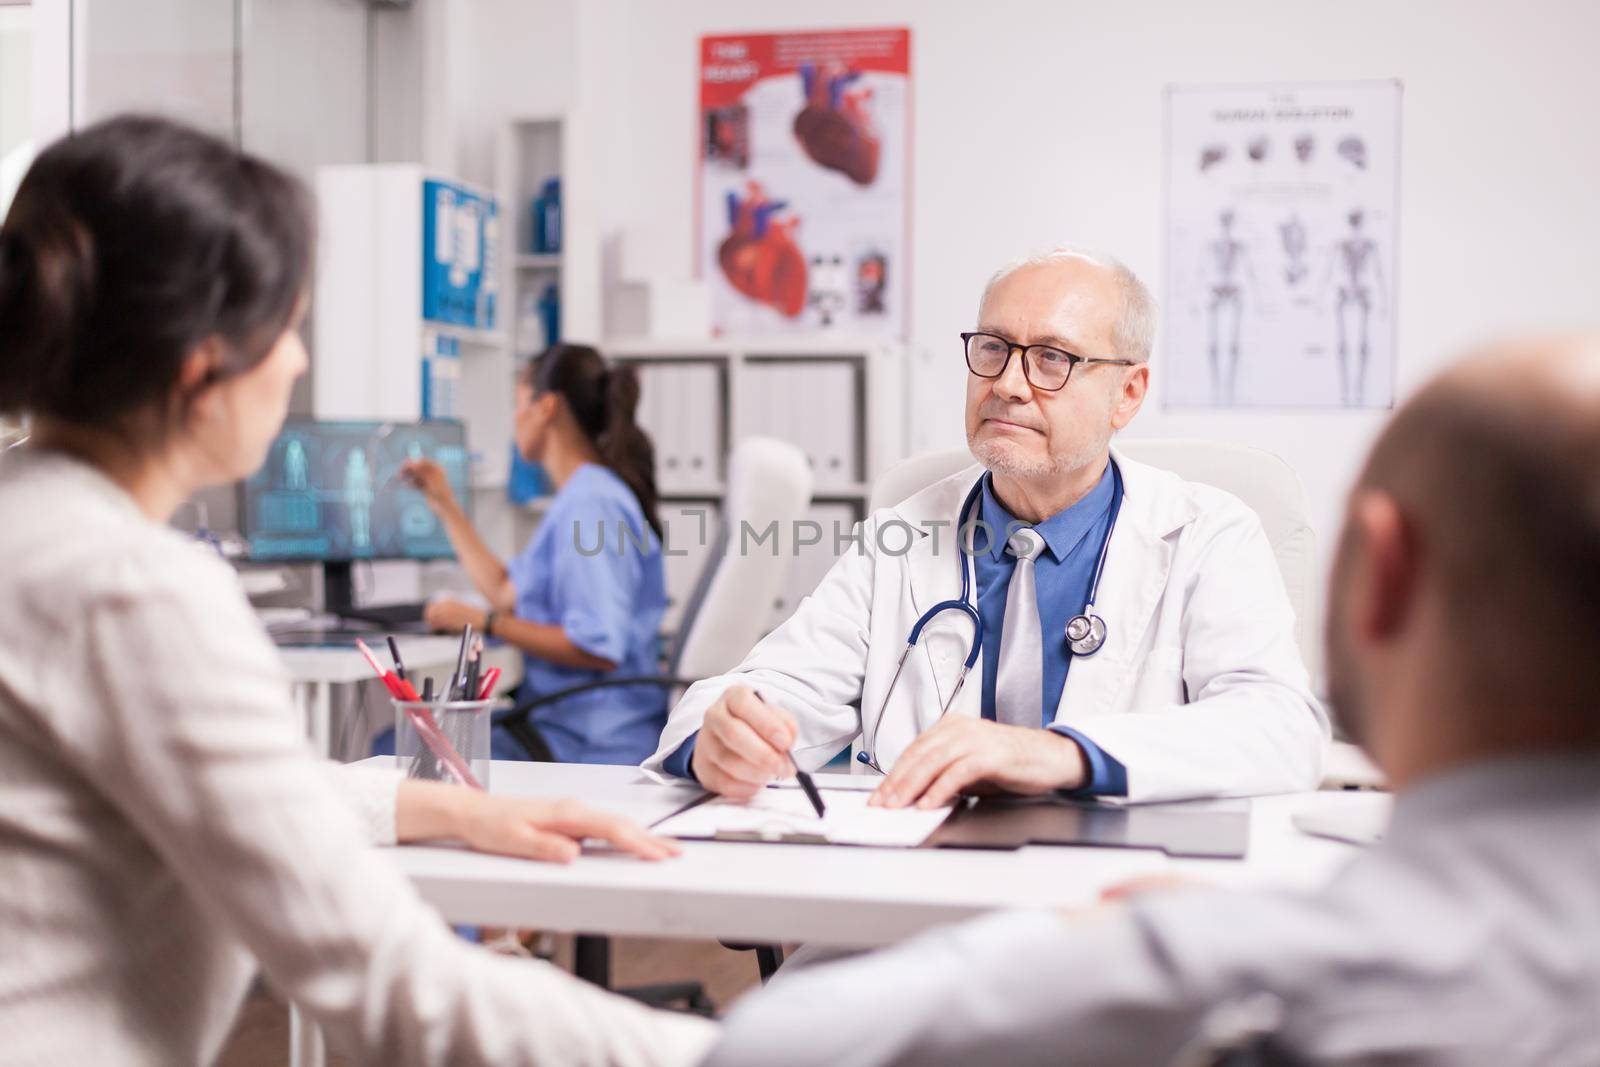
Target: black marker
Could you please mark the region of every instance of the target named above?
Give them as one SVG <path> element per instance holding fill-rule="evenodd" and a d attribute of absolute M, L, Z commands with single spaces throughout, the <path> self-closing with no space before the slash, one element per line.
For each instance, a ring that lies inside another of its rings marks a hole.
<path fill-rule="evenodd" d="M 386 638 L 390 650 L 394 665 L 396 676 L 404 681 L 408 678 L 402 660 L 398 646 L 395 638 L 391 635 Z"/>
<path fill-rule="evenodd" d="M 455 671 L 450 678 L 449 687 L 445 697 L 447 701 L 457 700 L 456 694 L 457 688 L 465 684 L 465 675 L 468 652 L 472 634 L 472 628 L 470 622 L 463 627 L 460 647 Z"/>
<path fill-rule="evenodd" d="M 463 699 L 471 701 L 478 699 L 483 642 L 479 637 L 473 644 L 469 657 L 465 675 Z"/>

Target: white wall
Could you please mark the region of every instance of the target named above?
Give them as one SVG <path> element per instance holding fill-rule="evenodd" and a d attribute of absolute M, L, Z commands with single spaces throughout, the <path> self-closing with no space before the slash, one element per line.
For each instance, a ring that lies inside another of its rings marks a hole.
<path fill-rule="evenodd" d="M 632 176 L 612 164 L 633 130 L 636 117 L 622 88 L 630 83 L 618 43 L 625 40 L 633 5 L 624 0 L 423 0 L 423 5 L 452 5 L 449 90 L 453 174 L 464 180 L 487 185 L 494 183 L 496 143 L 501 130 L 511 119 L 563 116 L 573 120 L 562 185 L 564 228 L 567 234 L 594 233 L 594 220 L 603 203 L 611 213 L 622 194 L 633 185 Z M 563 250 L 567 282 L 563 294 L 563 334 L 574 339 L 599 339 L 601 316 L 600 243 L 569 240 Z"/>
<path fill-rule="evenodd" d="M 1508 331 L 1596 322 L 1600 280 L 1600 126 L 1591 113 L 1600 95 L 1600 5 L 1583 0 L 1524 2 L 1347 0 L 1338 6 L 1286 3 L 1281 0 L 1216 0 L 1201 7 L 1181 0 L 991 0 L 982 4 L 884 0 L 811 0 L 806 4 L 714 0 L 668 3 L 633 0 L 611 33 L 607 64 L 584 78 L 621 78 L 627 125 L 609 160 L 629 177 L 602 206 L 603 229 L 648 225 L 681 254 L 681 273 L 691 270 L 697 38 L 701 33 L 909 24 L 914 74 L 913 367 L 921 376 L 911 398 L 913 449 L 960 446 L 964 376 L 954 334 L 971 326 L 980 286 L 997 264 L 1024 252 L 1068 241 L 1111 250 L 1155 286 L 1162 277 L 1163 88 L 1171 83 L 1399 78 L 1404 81 L 1399 319 L 1401 396 L 1468 343 Z M 1324 558 L 1338 523 L 1342 496 L 1383 413 L 1168 413 L 1161 408 L 1159 343 L 1156 394 L 1128 433 L 1232 439 L 1271 449 L 1296 466 L 1308 486 Z"/>
<path fill-rule="evenodd" d="M 368 12 L 360 6 L 323 0 L 274 0 L 246 5 L 242 27 L 238 111 L 243 145 L 312 181 L 319 166 L 368 160 Z"/>
<path fill-rule="evenodd" d="M 32 77 L 32 11 L 25 7 L 0 8 L 0 220 L 4 215 L 32 156 L 33 144 Z"/>

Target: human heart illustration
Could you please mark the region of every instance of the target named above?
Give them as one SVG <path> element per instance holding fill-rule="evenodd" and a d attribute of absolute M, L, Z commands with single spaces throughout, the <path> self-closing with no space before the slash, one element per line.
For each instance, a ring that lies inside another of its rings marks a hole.
<path fill-rule="evenodd" d="M 775 219 L 775 214 L 786 207 L 786 202 L 768 199 L 759 184 L 751 182 L 744 200 L 731 190 L 727 195 L 730 234 L 719 245 L 718 260 L 723 272 L 735 289 L 753 300 L 773 307 L 789 318 L 796 318 L 804 308 L 808 291 L 806 261 L 793 237 L 793 232 L 799 224 L 799 218 Z"/>
<path fill-rule="evenodd" d="M 870 185 L 877 176 L 881 149 L 881 138 L 872 120 L 869 107 L 872 96 L 871 89 L 850 89 L 850 85 L 861 77 L 860 72 L 832 64 L 820 71 L 810 62 L 799 67 L 806 104 L 794 120 L 793 127 L 796 138 L 809 157 L 820 166 L 840 172 L 859 185 Z"/>

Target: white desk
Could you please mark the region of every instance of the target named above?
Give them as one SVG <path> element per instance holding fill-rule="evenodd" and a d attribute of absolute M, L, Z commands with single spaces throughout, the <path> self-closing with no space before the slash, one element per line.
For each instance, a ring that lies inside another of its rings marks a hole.
<path fill-rule="evenodd" d="M 292 677 L 294 700 L 300 716 L 301 726 L 319 755 L 328 756 L 331 752 L 331 686 L 374 680 L 375 675 L 355 647 L 320 647 L 280 647 L 279 652 Z M 396 637 L 408 672 L 420 676 L 453 670 L 459 653 L 459 638 L 448 636 L 413 635 Z M 522 656 L 509 645 L 498 644 L 484 648 L 484 670 L 496 665 L 502 669 L 501 688 L 515 684 L 522 675 Z M 388 655 L 382 633 L 369 637 L 368 643 L 386 664 Z"/>
<path fill-rule="evenodd" d="M 1243 861 L 1174 859 L 1152 850 L 1040 846 L 1011 851 L 889 849 L 683 841 L 683 857 L 651 864 L 603 851 L 590 851 L 566 867 L 485 855 L 450 847 L 401 846 L 391 853 L 427 900 L 451 923 L 536 928 L 575 933 L 714 939 L 768 943 L 800 941 L 861 947 L 893 944 L 928 927 L 1007 907 L 1070 907 L 1094 904 L 1103 890 L 1134 877 L 1169 873 L 1237 887 L 1315 887 L 1358 853 L 1357 847 L 1305 835 L 1289 825 L 1298 810 L 1386 806 L 1388 796 L 1349 792 L 1323 792 L 1253 799 L 1249 855 Z M 509 795 L 573 797 L 648 824 L 678 809 L 702 793 L 695 785 L 655 785 L 635 767 L 493 762 L 490 791 Z M 296 1009 L 291 1012 L 292 1063 L 298 1067 L 319 1067 L 324 1061 L 320 1035 Z M 392 764 L 392 757 L 373 757 L 368 763 Z"/>
<path fill-rule="evenodd" d="M 684 841 L 684 856 L 655 865 L 596 851 L 565 867 L 476 854 L 453 848 L 409 846 L 394 849 L 394 859 L 450 922 L 525 927 L 601 934 L 872 946 L 896 942 L 929 926 L 1005 907 L 1069 907 L 1094 903 L 1103 889 L 1139 875 L 1176 874 L 1233 886 L 1316 886 L 1357 853 L 1356 847 L 1305 835 L 1290 826 L 1292 812 L 1313 808 L 1368 806 L 1387 803 L 1387 797 L 1356 793 L 1326 792 L 1254 799 L 1249 856 L 1244 861 L 1173 859 L 1153 850 L 1038 846 L 1012 851 L 870 849 L 818 846 Z M 637 768 L 498 762 L 490 770 L 494 793 L 574 797 L 648 824 L 700 795 L 694 786 L 655 786 Z"/>

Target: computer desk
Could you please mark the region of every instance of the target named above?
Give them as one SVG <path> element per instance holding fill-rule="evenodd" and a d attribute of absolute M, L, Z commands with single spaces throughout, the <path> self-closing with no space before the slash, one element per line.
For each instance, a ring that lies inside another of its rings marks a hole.
<path fill-rule="evenodd" d="M 1172 859 L 1158 851 L 1109 848 L 1032 846 L 1013 851 L 861 848 L 758 843 L 684 842 L 681 858 L 650 864 L 594 848 L 566 867 L 481 854 L 446 846 L 401 846 L 390 851 L 396 863 L 448 922 L 595 934 L 874 947 L 898 942 L 929 927 L 1011 907 L 1068 909 L 1094 905 L 1107 888 L 1138 878 L 1176 876 L 1236 888 L 1313 888 L 1324 883 L 1360 850 L 1356 846 L 1306 835 L 1290 825 L 1294 813 L 1354 810 L 1389 804 L 1387 794 L 1329 790 L 1245 800 L 1252 812 L 1249 853 L 1244 860 Z M 490 771 L 490 791 L 508 795 L 572 797 L 649 825 L 702 795 L 697 786 L 656 784 L 635 767 L 495 762 Z M 295 1064 L 321 1064 L 313 1029 L 295 1012 Z M 387 766 L 393 757 L 375 757 L 369 763 Z"/>
<path fill-rule="evenodd" d="M 339 645 L 279 647 L 279 652 L 291 676 L 293 697 L 302 729 L 320 756 L 332 755 L 331 699 L 333 686 L 375 680 L 371 668 L 353 645 Z M 454 668 L 459 653 L 460 639 L 451 636 L 409 635 L 396 637 L 408 672 L 420 677 L 430 674 L 448 675 Z M 522 655 L 510 646 L 497 643 L 485 646 L 483 669 L 499 666 L 503 672 L 499 688 L 505 689 L 521 681 Z M 387 666 L 388 652 L 381 632 L 366 639 Z"/>

